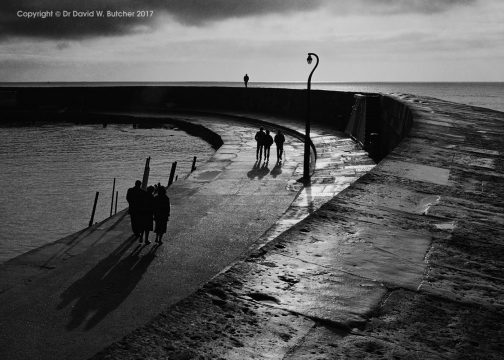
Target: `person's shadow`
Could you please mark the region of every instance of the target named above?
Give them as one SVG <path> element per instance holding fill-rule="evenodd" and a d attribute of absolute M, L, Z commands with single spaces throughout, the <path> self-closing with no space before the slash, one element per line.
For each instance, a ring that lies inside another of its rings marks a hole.
<path fill-rule="evenodd" d="M 121 304 L 128 296 L 140 280 L 154 258 L 159 245 L 155 245 L 144 255 L 140 258 L 140 253 L 144 246 L 138 244 L 131 253 L 122 258 L 123 254 L 131 247 L 135 239 L 131 237 L 111 254 L 101 261 L 83 277 L 78 280 L 62 293 L 60 303 L 57 308 L 61 309 L 69 305 L 72 301 L 77 300 L 71 311 L 71 317 L 66 327 L 69 331 L 77 328 L 92 314 L 85 326 L 85 330 L 90 330 Z"/>
<path fill-rule="evenodd" d="M 257 176 L 259 180 L 260 180 L 266 176 L 270 171 L 268 166 L 268 162 L 264 162 L 262 166 L 258 171 L 258 172 Z"/>
<path fill-rule="evenodd" d="M 260 163 L 261 165 L 261 160 L 256 160 L 252 168 L 247 174 L 248 178 L 252 180 L 257 177 L 260 173 L 261 168 Z"/>
<path fill-rule="evenodd" d="M 274 167 L 271 171 L 270 173 L 273 178 L 275 178 L 281 174 L 282 173 L 282 169 L 281 168 L 282 164 L 281 161 L 277 161 Z"/>

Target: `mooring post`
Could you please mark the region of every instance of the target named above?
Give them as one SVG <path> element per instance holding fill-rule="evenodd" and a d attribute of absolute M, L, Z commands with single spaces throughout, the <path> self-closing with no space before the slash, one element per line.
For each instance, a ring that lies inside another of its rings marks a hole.
<path fill-rule="evenodd" d="M 113 183 L 112 195 L 111 199 L 110 216 L 112 216 L 113 212 L 114 198 L 115 192 L 116 178 L 114 178 Z"/>
<path fill-rule="evenodd" d="M 146 161 L 143 178 L 142 183 L 142 188 L 144 191 L 146 190 L 149 176 L 150 169 L 149 164 L 150 166 L 150 158 L 149 156 L 146 160 Z"/>
<path fill-rule="evenodd" d="M 90 221 L 89 223 L 89 227 L 91 227 L 93 225 L 95 213 L 98 199 L 99 195 L 99 192 L 96 192 L 93 208 Z"/>
<path fill-rule="evenodd" d="M 116 191 L 115 200 L 115 214 L 117 214 L 117 208 L 118 204 L 117 206 L 118 200 L 118 191 Z"/>
<path fill-rule="evenodd" d="M 167 186 L 169 187 L 173 182 L 175 174 L 177 163 L 176 161 L 172 163 L 171 171 L 170 174 L 168 184 Z"/>
<path fill-rule="evenodd" d="M 195 171 L 196 167 L 196 164 L 197 158 L 198 157 L 194 156 L 192 164 L 191 172 Z"/>

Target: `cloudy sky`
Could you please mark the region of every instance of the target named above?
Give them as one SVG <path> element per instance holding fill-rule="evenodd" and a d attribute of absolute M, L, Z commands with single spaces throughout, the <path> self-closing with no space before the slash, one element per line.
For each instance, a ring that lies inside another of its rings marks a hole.
<path fill-rule="evenodd" d="M 316 52 L 322 59 L 314 81 L 504 81 L 504 1 L 500 0 L 141 0 L 0 0 L 0 81 L 240 81 L 246 71 L 253 81 L 305 81 L 309 68 L 306 61 L 306 52 Z M 145 10 L 150 17 L 119 18 L 106 16 L 106 11 L 132 11 Z M 75 17 L 73 11 L 90 12 L 98 10 L 105 11 L 102 17 Z M 27 13 L 38 11 L 53 11 L 52 17 L 29 19 Z M 56 17 L 55 11 L 69 11 L 73 16 Z"/>

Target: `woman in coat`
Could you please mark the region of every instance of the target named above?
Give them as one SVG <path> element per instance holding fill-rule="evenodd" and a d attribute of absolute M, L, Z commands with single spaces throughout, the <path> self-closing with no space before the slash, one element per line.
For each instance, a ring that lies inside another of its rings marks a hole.
<path fill-rule="evenodd" d="M 166 193 L 166 188 L 161 185 L 158 189 L 158 195 L 154 199 L 154 217 L 155 223 L 156 243 L 162 244 L 162 240 L 163 234 L 165 234 L 167 230 L 167 224 L 170 214 L 170 201 Z"/>

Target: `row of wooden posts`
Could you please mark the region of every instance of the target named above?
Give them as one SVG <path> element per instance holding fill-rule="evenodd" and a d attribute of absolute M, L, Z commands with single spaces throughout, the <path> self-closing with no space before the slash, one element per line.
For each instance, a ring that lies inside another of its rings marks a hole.
<path fill-rule="evenodd" d="M 115 190 L 116 182 L 116 178 L 113 178 L 113 185 L 111 202 L 110 211 L 110 218 L 113 214 L 113 208 L 114 210 L 114 214 L 117 214 L 118 195 L 118 191 Z M 142 182 L 142 189 L 146 191 L 150 170 L 150 156 L 146 160 Z M 170 187 L 178 178 L 178 174 L 175 178 L 175 174 L 177 165 L 177 160 L 171 164 L 172 165 L 167 186 Z M 98 200 L 99 196 L 98 190 L 95 195 L 95 197 L 91 217 L 89 223 L 90 228 L 93 224 Z M 198 157 L 194 156 L 191 169 L 191 174 L 196 168 L 196 163 Z M 114 205 L 114 196 L 115 198 L 115 208 Z"/>

